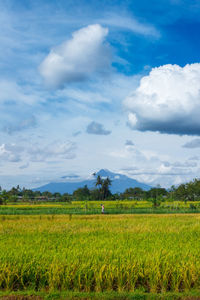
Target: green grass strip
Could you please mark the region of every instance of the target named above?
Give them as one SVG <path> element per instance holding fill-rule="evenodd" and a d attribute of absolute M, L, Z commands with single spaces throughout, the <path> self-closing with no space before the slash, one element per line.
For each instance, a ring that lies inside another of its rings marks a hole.
<path fill-rule="evenodd" d="M 135 291 L 134 293 L 120 292 L 111 292 L 93 293 L 73 292 L 69 291 L 69 292 L 65 291 L 65 292 L 60 291 L 48 292 L 43 292 L 27 291 L 23 292 L 19 291 L 15 292 L 11 291 L 0 291 L 0 299 L 5 300 L 51 300 L 55 299 L 68 300 L 74 299 L 91 300 L 93 299 L 112 300 L 118 299 L 123 300 L 152 300 L 156 299 L 171 300 L 177 300 L 181 299 L 186 300 L 195 300 L 200 299 L 200 290 L 192 290 L 187 292 L 181 293 L 166 293 L 158 294 L 148 293 L 144 293 L 140 291 Z"/>

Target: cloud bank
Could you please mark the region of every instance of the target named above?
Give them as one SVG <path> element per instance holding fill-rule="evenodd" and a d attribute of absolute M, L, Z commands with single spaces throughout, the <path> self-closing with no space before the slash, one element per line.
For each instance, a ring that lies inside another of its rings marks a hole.
<path fill-rule="evenodd" d="M 47 86 L 51 88 L 61 88 L 67 83 L 83 81 L 92 75 L 99 73 L 103 73 L 107 72 L 110 67 L 111 53 L 109 45 L 104 42 L 106 37 L 108 33 L 108 29 L 103 27 L 98 24 L 90 25 L 79 30 L 74 32 L 71 39 L 68 40 L 62 44 L 52 49 L 48 55 L 41 64 L 39 68 L 40 72 L 44 79 Z"/>
<path fill-rule="evenodd" d="M 163 133 L 175 134 L 200 135 L 200 120 L 199 116 L 200 106 L 200 63 L 196 63 L 181 67 L 177 65 L 164 65 L 157 68 L 153 68 L 149 75 L 142 78 L 139 87 L 129 97 L 125 99 L 124 104 L 128 112 L 128 123 L 131 128 L 141 131 L 157 131 Z"/>

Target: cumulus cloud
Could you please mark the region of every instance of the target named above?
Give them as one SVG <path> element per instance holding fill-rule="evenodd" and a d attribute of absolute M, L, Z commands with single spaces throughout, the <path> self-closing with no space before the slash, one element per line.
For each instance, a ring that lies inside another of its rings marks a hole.
<path fill-rule="evenodd" d="M 23 147 L 18 146 L 15 144 L 1 144 L 0 147 L 0 161 L 16 162 L 20 162 L 21 160 L 21 155 L 23 151 Z"/>
<path fill-rule="evenodd" d="M 44 162 L 53 160 L 58 159 L 71 159 L 75 158 L 76 144 L 69 141 L 61 143 L 56 141 L 48 145 L 37 144 L 39 145 L 33 144 L 28 144 L 30 145 L 23 144 L 19 146 L 16 144 L 8 144 L 10 143 L 0 145 L 0 161 L 17 162 L 24 161 L 28 160 L 34 162 Z M 21 165 L 19 169 L 24 169 L 29 165 L 26 161 L 22 167 Z"/>
<path fill-rule="evenodd" d="M 168 187 L 175 184 L 179 184 L 182 182 L 186 182 L 190 180 L 195 177 L 199 172 L 198 168 L 183 167 L 167 166 L 160 162 L 160 164 L 155 165 L 155 167 L 150 166 L 152 165 L 145 166 L 143 165 L 138 168 L 133 166 L 133 167 L 122 168 L 122 173 L 127 175 L 142 182 L 144 182 L 153 186 L 155 186 L 159 183 L 160 185 L 164 187 Z"/>
<path fill-rule="evenodd" d="M 181 164 L 176 163 L 178 164 L 172 164 L 168 166 L 164 165 L 166 164 L 161 164 L 157 170 L 158 174 L 163 175 L 173 175 L 171 176 L 179 175 L 183 175 L 192 174 L 193 170 L 192 172 L 191 166 L 193 169 L 194 165 L 190 166 L 190 169 L 187 165 L 187 167 L 180 163 Z"/>
<path fill-rule="evenodd" d="M 107 130 L 104 129 L 103 125 L 94 121 L 90 123 L 87 127 L 86 132 L 90 134 L 103 135 L 108 135 L 112 132 L 111 131 Z"/>
<path fill-rule="evenodd" d="M 76 144 L 72 142 L 68 141 L 63 143 L 54 142 L 54 143 L 43 146 L 44 145 L 35 145 L 27 149 L 28 155 L 30 156 L 30 160 L 34 162 L 39 162 L 46 161 L 50 159 L 71 159 L 75 158 L 75 156 Z"/>
<path fill-rule="evenodd" d="M 52 49 L 48 55 L 41 64 L 39 68 L 40 72 L 44 79 L 47 85 L 52 88 L 61 88 L 66 84 L 72 82 L 77 82 L 85 80 L 92 75 L 94 75 L 97 73 L 103 73 L 107 72 L 110 67 L 111 53 L 109 46 L 105 41 L 105 39 L 108 33 L 108 29 L 103 27 L 98 24 L 88 26 L 76 31 L 72 34 L 72 38 L 66 41 L 62 44 Z"/>
<path fill-rule="evenodd" d="M 186 160 L 174 161 L 167 155 L 162 155 L 157 152 L 150 151 L 137 149 L 137 146 L 132 147 L 128 146 L 124 146 L 121 150 L 119 147 L 114 151 L 110 152 L 110 156 L 116 158 L 116 161 L 120 160 L 123 161 L 123 166 L 124 167 L 120 168 L 122 173 L 130 177 L 139 181 L 147 183 L 155 187 L 158 183 L 165 187 L 168 187 L 173 184 L 177 184 L 181 182 L 188 181 L 196 177 L 199 172 L 198 162 L 194 161 Z"/>
<path fill-rule="evenodd" d="M 199 148 L 200 146 L 200 139 L 195 139 L 191 141 L 184 144 L 183 147 L 186 148 Z"/>
<path fill-rule="evenodd" d="M 157 131 L 162 133 L 177 134 L 200 135 L 200 120 L 199 116 L 200 106 L 200 63 L 189 64 L 182 68 L 177 65 L 165 65 L 157 68 L 153 68 L 149 75 L 142 78 L 139 86 L 130 96 L 125 99 L 124 104 L 128 112 L 128 123 L 131 128 L 141 131 Z"/>

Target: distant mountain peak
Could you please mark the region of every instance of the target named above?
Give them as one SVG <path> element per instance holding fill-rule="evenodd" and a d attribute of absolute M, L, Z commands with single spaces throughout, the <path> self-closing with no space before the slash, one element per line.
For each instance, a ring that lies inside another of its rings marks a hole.
<path fill-rule="evenodd" d="M 96 173 L 97 177 L 99 175 L 105 177 L 113 176 L 115 174 L 113 173 L 107 169 L 102 169 L 100 170 Z"/>
<path fill-rule="evenodd" d="M 121 193 L 125 191 L 125 189 L 132 187 L 132 188 L 136 187 L 140 187 L 144 190 L 148 190 L 152 187 L 144 183 L 139 182 L 136 180 L 129 177 L 128 176 L 117 173 L 112 172 L 107 169 L 100 169 L 96 174 L 96 176 L 86 180 L 84 180 L 80 181 L 77 177 L 77 181 L 73 180 L 73 181 L 69 179 L 68 181 L 62 182 L 53 182 L 43 186 L 33 189 L 35 191 L 42 191 L 40 192 L 48 191 L 53 193 L 58 192 L 62 193 L 60 194 L 67 193 L 71 193 L 78 188 L 83 187 L 86 185 L 91 189 L 95 188 L 96 177 L 99 175 L 99 176 L 104 177 L 108 177 L 111 179 L 112 183 L 110 188 L 112 193 Z"/>

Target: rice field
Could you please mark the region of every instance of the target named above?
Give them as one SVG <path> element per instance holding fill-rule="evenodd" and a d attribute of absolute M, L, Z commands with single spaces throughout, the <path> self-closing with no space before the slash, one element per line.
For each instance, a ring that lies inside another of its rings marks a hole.
<path fill-rule="evenodd" d="M 25 215 L 62 214 L 92 214 L 101 214 L 101 204 L 104 204 L 105 208 L 105 213 L 108 214 L 148 214 L 157 213 L 155 214 L 178 213 L 200 213 L 200 202 L 196 201 L 194 202 L 188 201 L 187 203 L 179 201 L 168 202 L 166 201 L 161 203 L 159 207 L 155 208 L 152 206 L 152 202 L 146 201 L 142 201 L 119 200 L 115 201 L 73 201 L 69 203 L 19 203 L 3 205 L 0 205 L 0 215 Z"/>
<path fill-rule="evenodd" d="M 24 291 L 28 290 L 41 291 L 49 291 L 102 292 L 106 291 L 129 292 L 139 291 L 151 293 L 180 292 L 188 291 L 192 289 L 200 289 L 200 214 L 183 215 L 72 215 L 4 216 L 0 216 L 0 290 L 6 291 Z"/>

